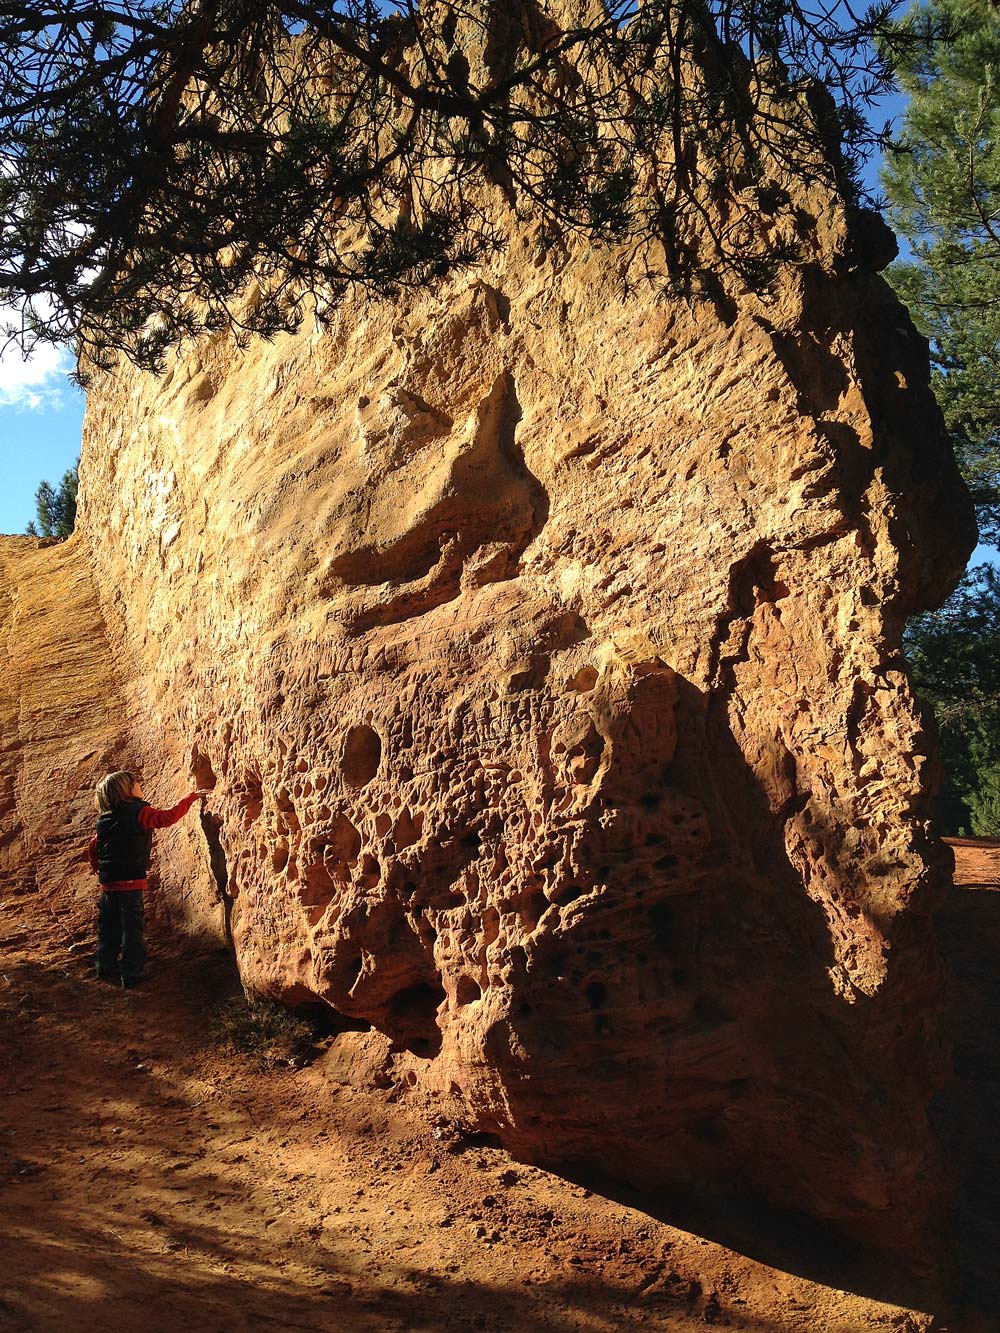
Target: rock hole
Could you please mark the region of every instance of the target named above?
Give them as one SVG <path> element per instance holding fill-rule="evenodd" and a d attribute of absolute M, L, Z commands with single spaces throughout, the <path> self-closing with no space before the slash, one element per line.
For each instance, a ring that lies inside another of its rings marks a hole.
<path fill-rule="evenodd" d="M 341 760 L 341 770 L 345 780 L 351 787 L 362 788 L 375 777 L 381 761 L 382 751 L 382 742 L 377 733 L 367 724 L 353 726 L 349 729 L 345 738 Z"/>
<path fill-rule="evenodd" d="M 579 899 L 586 891 L 582 886 L 576 883 L 571 883 L 557 886 L 550 892 L 550 900 L 558 906 L 563 906 L 571 904 Z"/>
<path fill-rule="evenodd" d="M 303 874 L 299 889 L 299 897 L 304 906 L 313 907 L 326 907 L 337 893 L 337 884 L 322 862 L 313 862 L 303 868 Z"/>
<path fill-rule="evenodd" d="M 606 988 L 602 983 L 594 981 L 588 984 L 585 989 L 585 994 L 588 1005 L 593 1010 L 604 1010 L 607 1006 L 607 997 Z"/>
<path fill-rule="evenodd" d="M 649 925 L 656 943 L 661 949 L 668 949 L 674 941 L 675 933 L 674 913 L 668 903 L 658 903 L 652 907 L 649 913 Z"/>
<path fill-rule="evenodd" d="M 693 1006 L 692 1016 L 697 1026 L 705 1028 L 714 1028 L 734 1021 L 734 1016 L 714 998 L 702 996 L 696 999 Z"/>
<path fill-rule="evenodd" d="M 198 747 L 195 743 L 192 747 L 189 767 L 189 771 L 197 787 L 214 790 L 217 785 L 217 778 L 210 760 L 208 756 L 201 753 Z"/>
<path fill-rule="evenodd" d="M 365 1020 L 352 1017 L 344 1014 L 328 1003 L 320 999 L 310 999 L 299 1003 L 289 1002 L 283 995 L 282 1002 L 296 1014 L 306 1020 L 311 1026 L 313 1035 L 316 1040 L 336 1036 L 349 1031 L 364 1032 L 371 1030 L 371 1024 Z"/>
<path fill-rule="evenodd" d="M 719 1145 L 725 1140 L 725 1131 L 717 1120 L 705 1120 L 690 1126 L 688 1131 L 690 1135 L 699 1141 L 712 1145 Z"/>
<path fill-rule="evenodd" d="M 402 810 L 397 819 L 394 840 L 397 850 L 401 850 L 415 843 L 421 837 L 424 820 L 424 812 L 419 812 L 412 817 L 408 808 L 407 808 Z"/>
<path fill-rule="evenodd" d="M 420 983 L 398 992 L 390 1002 L 385 1026 L 388 1034 L 395 1044 L 425 1058 L 431 1058 L 440 1052 L 442 1041 L 441 1033 L 437 1025 L 437 1010 L 447 996 L 439 983 Z"/>
<path fill-rule="evenodd" d="M 244 823 L 247 828 L 254 823 L 260 816 L 263 810 L 263 795 L 261 783 L 257 781 L 252 783 L 250 779 L 247 779 L 245 789 L 239 798 L 244 810 Z"/>
<path fill-rule="evenodd" d="M 459 1006 L 464 1006 L 479 1001 L 482 996 L 482 989 L 475 980 L 467 975 L 463 975 L 459 979 L 456 991 L 456 1001 Z"/>
<path fill-rule="evenodd" d="M 585 666 L 578 671 L 567 681 L 567 688 L 571 691 L 579 693 L 589 693 L 595 686 L 598 679 L 598 671 L 592 666 Z"/>
<path fill-rule="evenodd" d="M 322 859 L 335 876 L 341 879 L 349 879 L 349 870 L 356 864 L 361 852 L 362 836 L 345 814 L 338 813 L 330 822 L 325 838 L 314 843 L 314 851 L 317 859 Z"/>
<path fill-rule="evenodd" d="M 280 844 L 273 849 L 271 856 L 271 862 L 272 868 L 275 873 L 280 873 L 284 871 L 288 864 L 289 858 L 289 850 L 286 845 Z"/>

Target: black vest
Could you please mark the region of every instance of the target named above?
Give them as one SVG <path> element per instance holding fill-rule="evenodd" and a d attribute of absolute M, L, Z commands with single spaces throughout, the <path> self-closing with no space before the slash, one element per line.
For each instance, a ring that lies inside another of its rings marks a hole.
<path fill-rule="evenodd" d="M 101 815 L 97 822 L 97 854 L 100 883 L 106 884 L 118 881 L 141 880 L 147 876 L 153 841 L 152 831 L 143 829 L 138 822 L 139 811 L 149 803 L 139 799 L 128 799 L 117 803 L 110 812 Z"/>

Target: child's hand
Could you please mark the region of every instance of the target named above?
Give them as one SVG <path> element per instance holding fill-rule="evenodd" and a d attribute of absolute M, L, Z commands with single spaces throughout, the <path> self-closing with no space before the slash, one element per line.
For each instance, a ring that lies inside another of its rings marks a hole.
<path fill-rule="evenodd" d="M 213 789 L 198 789 L 192 794 L 204 800 L 207 797 L 213 794 Z"/>

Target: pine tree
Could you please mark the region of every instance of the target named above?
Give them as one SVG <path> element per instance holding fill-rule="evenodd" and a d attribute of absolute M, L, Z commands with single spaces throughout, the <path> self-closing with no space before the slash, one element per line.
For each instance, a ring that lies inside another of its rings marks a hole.
<path fill-rule="evenodd" d="M 297 326 L 308 309 L 327 314 L 353 285 L 386 297 L 492 254 L 505 240 L 486 201 L 497 198 L 534 221 L 542 249 L 574 233 L 631 244 L 662 281 L 698 289 L 732 271 L 742 284 L 765 288 L 795 243 L 795 204 L 787 183 L 817 181 L 855 196 L 858 156 L 876 135 L 865 112 L 891 80 L 890 49 L 902 39 L 887 31 L 894 0 L 875 0 L 858 14 L 848 6 L 803 6 L 796 0 L 461 0 L 279 0 L 119 0 L 113 7 L 66 0 L 23 0 L 0 8 L 0 300 L 21 310 L 20 340 L 75 341 L 95 367 L 122 353 L 155 370 L 176 341 L 221 327 L 266 336 Z M 754 226 L 757 208 L 772 221 Z"/>
<path fill-rule="evenodd" d="M 983 0 L 933 0 L 902 22 L 903 31 L 915 32 L 919 26 L 939 34 L 936 41 L 902 47 L 899 54 L 899 78 L 910 99 L 899 141 L 888 159 L 884 177 L 894 225 L 912 244 L 913 260 L 894 265 L 888 274 L 930 343 L 936 390 L 964 473 L 976 500 L 982 540 L 1000 542 L 1000 15 Z"/>
<path fill-rule="evenodd" d="M 65 472 L 57 491 L 46 479 L 41 482 L 36 491 L 36 520 L 28 523 L 26 530 L 26 535 L 64 540 L 72 534 L 76 521 L 79 459 L 77 465 Z"/>
<path fill-rule="evenodd" d="M 905 647 L 919 698 L 935 708 L 945 779 L 939 807 L 945 833 L 971 832 L 979 836 L 1000 837 L 1000 571 L 986 564 L 970 571 L 941 609 L 914 618 L 906 628 Z"/>
<path fill-rule="evenodd" d="M 935 41 L 902 50 L 899 79 L 910 98 L 900 139 L 886 166 L 884 178 L 895 225 L 911 243 L 913 259 L 893 265 L 888 274 L 930 343 L 934 386 L 976 506 L 982 541 L 1000 543 L 1000 16 L 982 0 L 932 0 L 902 22 L 905 29 L 920 25 L 938 35 Z M 940 808 L 945 831 L 1000 836 L 1000 580 L 991 566 L 973 569 L 941 610 L 917 617 L 907 629 L 906 645 L 918 694 L 935 708 L 945 772 Z"/>

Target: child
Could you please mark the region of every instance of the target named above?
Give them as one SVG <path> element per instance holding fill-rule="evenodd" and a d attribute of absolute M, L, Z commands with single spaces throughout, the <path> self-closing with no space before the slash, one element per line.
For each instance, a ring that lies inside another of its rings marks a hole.
<path fill-rule="evenodd" d="M 99 879 L 101 890 L 98 902 L 96 976 L 104 981 L 118 981 L 119 953 L 121 986 L 132 987 L 144 979 L 145 958 L 143 891 L 147 888 L 147 877 L 154 829 L 169 827 L 180 820 L 198 799 L 209 795 L 207 790 L 194 790 L 169 810 L 156 809 L 145 801 L 137 777 L 127 770 L 109 774 L 97 784 L 95 800 L 99 813 L 97 832 L 87 848 L 91 867 Z"/>

